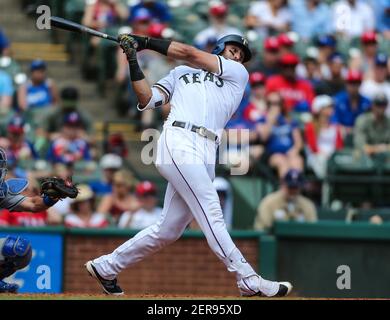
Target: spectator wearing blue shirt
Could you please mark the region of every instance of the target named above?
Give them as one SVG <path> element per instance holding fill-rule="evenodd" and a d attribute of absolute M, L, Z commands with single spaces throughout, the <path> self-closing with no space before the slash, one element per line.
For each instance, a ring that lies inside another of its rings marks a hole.
<path fill-rule="evenodd" d="M 0 71 L 0 114 L 4 114 L 8 113 L 11 107 L 12 102 L 12 98 L 14 90 L 12 80 L 10 76 L 5 72 L 1 70 Z"/>
<path fill-rule="evenodd" d="M 290 116 L 284 111 L 283 100 L 280 94 L 276 92 L 270 92 L 267 96 L 267 115 L 260 119 L 257 129 L 261 139 L 264 143 L 269 165 L 277 170 L 279 177 L 283 177 L 288 170 L 291 169 L 303 170 L 303 160 L 300 154 L 303 146 L 303 142 L 298 123 L 290 118 Z"/>
<path fill-rule="evenodd" d="M 368 98 L 364 96 L 359 93 L 363 78 L 363 74 L 359 71 L 349 70 L 346 79 L 346 90 L 341 92 L 334 97 L 335 105 L 335 121 L 339 124 L 345 127 L 347 133 L 351 133 L 355 123 L 357 117 L 362 114 L 369 110 L 371 106 L 371 102 Z"/>
<path fill-rule="evenodd" d="M 30 108 L 42 108 L 51 106 L 55 105 L 59 100 L 57 87 L 52 79 L 48 78 L 46 73 L 47 67 L 46 63 L 42 60 L 34 60 L 30 66 L 30 78 L 27 83 L 19 87 L 18 92 L 18 104 L 20 109 L 24 111 Z"/>
<path fill-rule="evenodd" d="M 164 3 L 160 1 L 154 0 L 141 0 L 139 3 L 129 8 L 130 12 L 130 17 L 129 15 L 130 22 L 132 22 L 134 17 L 137 15 L 137 11 L 147 9 L 151 14 L 154 21 L 168 24 L 172 19 L 172 15 L 171 14 L 168 6 Z"/>
<path fill-rule="evenodd" d="M 377 31 L 384 34 L 387 39 L 390 39 L 390 1 L 388 0 L 366 0 L 367 3 L 370 4 L 374 11 L 375 16 L 376 28 Z"/>
<path fill-rule="evenodd" d="M 292 19 L 292 30 L 299 34 L 299 35 L 304 41 L 308 41 L 314 37 L 320 35 L 326 34 L 331 32 L 331 26 L 330 22 L 331 18 L 331 11 L 328 5 L 323 3 L 319 0 L 295 0 L 290 2 L 290 10 L 294 19 Z"/>
<path fill-rule="evenodd" d="M 9 53 L 10 43 L 8 39 L 2 30 L 0 28 L 0 57 L 1 55 L 5 56 L 9 56 Z"/>

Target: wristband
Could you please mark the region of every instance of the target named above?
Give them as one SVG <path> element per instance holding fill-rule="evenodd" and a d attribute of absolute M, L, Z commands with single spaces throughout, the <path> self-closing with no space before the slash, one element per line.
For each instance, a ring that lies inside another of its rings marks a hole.
<path fill-rule="evenodd" d="M 48 207 L 50 207 L 54 205 L 56 203 L 57 203 L 58 200 L 55 200 L 47 195 L 44 195 L 43 199 L 43 203 Z"/>
<path fill-rule="evenodd" d="M 152 50 L 164 55 L 167 55 L 168 51 L 168 49 L 172 41 L 172 40 L 161 39 L 146 37 L 143 36 L 131 35 L 138 43 L 140 49 L 138 50 L 148 49 Z"/>
<path fill-rule="evenodd" d="M 131 60 L 130 62 L 129 60 L 129 65 L 130 75 L 131 81 L 136 81 L 143 80 L 145 77 L 139 65 L 137 60 Z"/>
<path fill-rule="evenodd" d="M 157 52 L 166 56 L 167 56 L 168 52 L 168 49 L 172 41 L 171 40 L 159 39 L 153 38 L 149 38 L 149 41 L 147 41 L 147 49 L 149 49 Z"/>

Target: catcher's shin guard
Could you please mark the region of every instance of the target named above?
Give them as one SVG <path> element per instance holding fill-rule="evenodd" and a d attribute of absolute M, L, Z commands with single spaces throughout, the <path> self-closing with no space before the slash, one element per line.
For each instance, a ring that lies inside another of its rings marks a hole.
<path fill-rule="evenodd" d="M 32 257 L 32 250 L 30 242 L 24 238 L 12 236 L 8 236 L 7 238 L 0 239 L 0 280 L 5 278 L 11 275 L 18 270 L 23 268 L 27 266 L 30 262 Z"/>

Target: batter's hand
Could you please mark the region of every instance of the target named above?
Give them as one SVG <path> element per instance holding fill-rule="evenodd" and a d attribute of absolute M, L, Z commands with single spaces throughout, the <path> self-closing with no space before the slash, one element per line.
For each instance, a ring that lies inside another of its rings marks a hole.
<path fill-rule="evenodd" d="M 123 51 L 126 55 L 128 62 L 136 60 L 136 55 L 137 49 L 139 45 L 137 41 L 129 34 L 122 34 L 118 36 L 118 41 L 119 39 L 120 46 L 123 50 Z"/>
<path fill-rule="evenodd" d="M 120 36 L 119 34 L 118 40 L 120 41 L 122 36 L 129 36 L 135 40 L 138 44 L 134 49 L 136 49 L 137 52 L 146 49 L 148 49 L 148 46 L 150 38 L 149 37 L 141 36 L 130 34 L 121 34 Z"/>

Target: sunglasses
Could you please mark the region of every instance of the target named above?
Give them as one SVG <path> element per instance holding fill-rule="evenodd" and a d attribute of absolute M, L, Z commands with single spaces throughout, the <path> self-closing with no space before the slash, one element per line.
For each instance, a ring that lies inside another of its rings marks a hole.
<path fill-rule="evenodd" d="M 386 103 L 374 103 L 373 105 L 380 108 L 386 108 L 388 104 Z"/>
<path fill-rule="evenodd" d="M 277 106 L 281 106 L 282 103 L 280 101 L 276 101 L 268 100 L 270 101 L 266 101 L 267 105 L 271 106 L 273 105 Z"/>

